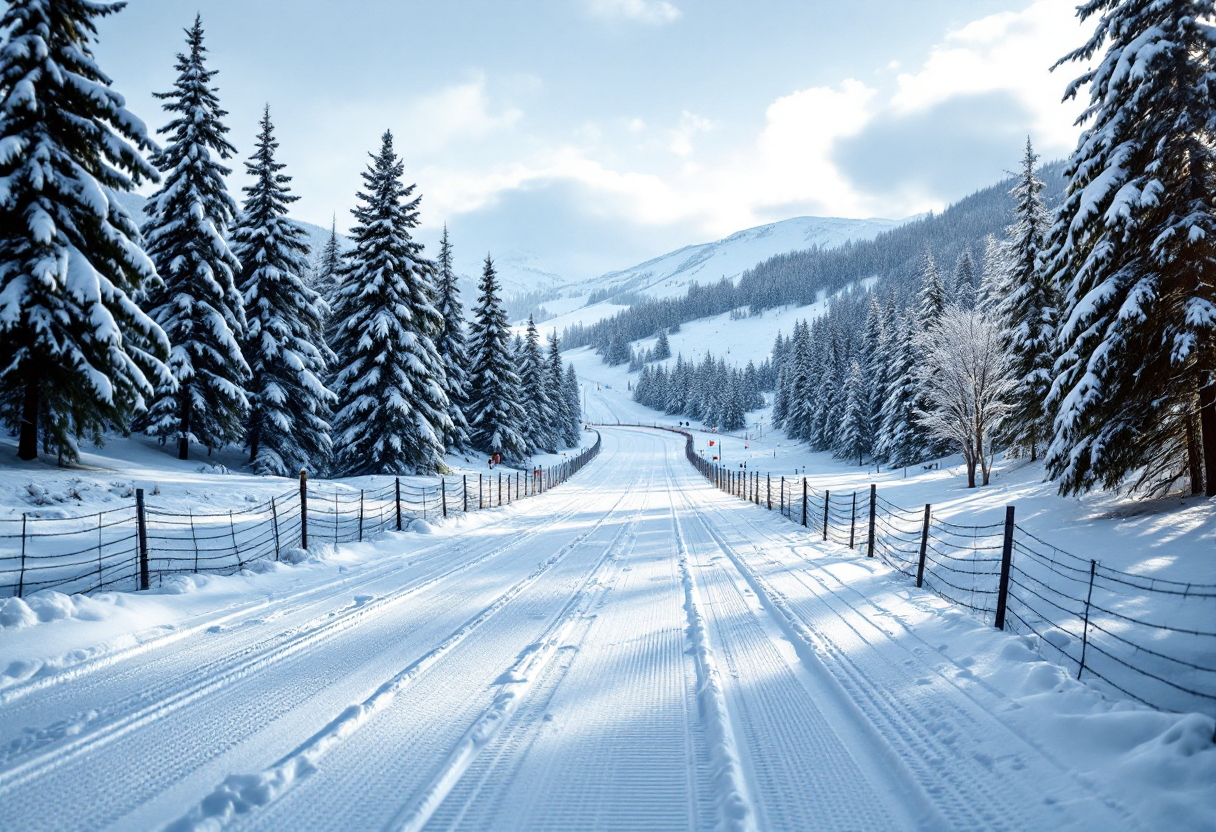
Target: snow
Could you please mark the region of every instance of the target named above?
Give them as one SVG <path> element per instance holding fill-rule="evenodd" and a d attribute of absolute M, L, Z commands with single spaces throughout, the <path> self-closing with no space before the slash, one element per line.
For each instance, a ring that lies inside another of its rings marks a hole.
<path fill-rule="evenodd" d="M 146 593 L 42 594 L 0 606 L 0 669 L 0 798 L 13 828 L 207 829 L 462 828 L 974 829 L 1006 823 L 1015 828 L 1200 830 L 1216 824 L 1210 786 L 1216 776 L 1211 714 L 1165 714 L 1112 699 L 1041 658 L 1034 639 L 1003 633 L 916 588 L 876 559 L 813 539 L 794 524 L 712 489 L 683 459 L 683 437 L 658 430 L 605 428 L 603 453 L 573 480 L 535 499 L 424 525 L 359 544 L 328 547 L 229 577 L 182 576 Z M 119 462 L 160 485 L 158 501 L 195 506 L 281 488 L 284 480 L 196 471 L 142 440 L 122 440 L 82 459 L 89 468 Z M 960 514 L 1016 497 L 1040 516 L 1056 510 L 1024 467 L 1005 466 L 979 500 L 955 487 L 958 471 L 881 475 L 900 503 L 933 489 Z M 72 509 L 130 498 L 100 487 L 114 472 L 82 470 L 66 474 L 34 464 L 0 469 L 0 502 L 28 511 L 28 484 L 41 484 L 40 498 Z M 781 467 L 805 460 L 821 477 L 876 476 L 794 450 L 771 434 L 744 450 L 757 469 L 773 450 Z M 1211 540 L 1211 520 L 1187 506 L 1169 549 L 1181 554 Z M 590 413 L 644 416 L 615 383 L 587 393 Z M 1135 531 L 1160 523 L 1143 515 L 1114 521 L 1094 518 L 1078 535 Z"/>

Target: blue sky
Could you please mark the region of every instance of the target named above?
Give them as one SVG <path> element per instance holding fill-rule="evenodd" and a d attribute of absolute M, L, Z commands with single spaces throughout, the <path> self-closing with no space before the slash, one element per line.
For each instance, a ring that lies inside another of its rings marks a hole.
<path fill-rule="evenodd" d="M 462 269 L 472 272 L 485 253 L 527 255 L 570 278 L 586 277 L 754 225 L 800 215 L 900 217 L 942 207 L 1014 168 L 1027 134 L 1047 158 L 1064 156 L 1075 143 L 1077 104 L 1059 102 L 1065 85 L 1082 67 L 1049 72 L 1050 64 L 1084 40 L 1069 0 L 759 0 L 747 3 L 704 0 L 528 0 L 417 2 L 413 0 L 133 0 L 125 11 L 103 22 L 97 56 L 137 114 L 153 129 L 167 121 L 151 92 L 170 89 L 173 61 L 196 10 L 202 14 L 215 78 L 241 160 L 249 153 L 262 105 L 269 103 L 303 220 L 346 227 L 367 156 L 386 127 L 393 131 L 410 180 L 423 196 L 420 237 L 430 248 L 447 221 Z M 237 163 L 231 185 L 239 197 L 243 169 Z"/>

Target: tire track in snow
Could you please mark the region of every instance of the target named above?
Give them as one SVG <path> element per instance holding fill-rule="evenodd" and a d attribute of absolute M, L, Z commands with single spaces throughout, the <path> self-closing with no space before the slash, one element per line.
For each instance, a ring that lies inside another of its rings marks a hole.
<path fill-rule="evenodd" d="M 513 586 L 434 648 L 386 681 L 368 698 L 347 708 L 313 736 L 262 772 L 250 775 L 231 775 L 184 815 L 168 825 L 165 830 L 216 830 L 259 809 L 264 809 L 276 803 L 304 779 L 316 771 L 320 759 L 342 745 L 375 716 L 387 710 L 409 686 L 480 630 L 483 626 L 605 525 L 632 489 L 632 483 L 612 507 L 591 526 L 543 562 L 542 566 Z"/>
<path fill-rule="evenodd" d="M 743 538 L 755 557 L 776 567 L 773 579 L 797 583 L 812 595 L 792 599 L 765 579 L 723 535 L 710 529 L 719 545 L 789 639 L 803 664 L 831 686 L 839 717 L 863 726 L 886 747 L 873 765 L 888 764 L 887 776 L 895 774 L 925 796 L 940 820 L 932 826 L 959 829 L 1088 828 L 1102 830 L 1126 826 L 1132 819 L 1125 809 L 1093 792 L 1093 784 L 1080 783 L 1067 769 L 1028 744 L 994 715 L 995 701 L 981 706 L 955 683 L 926 665 L 916 651 L 907 651 L 871 617 L 861 613 L 817 577 L 764 553 L 804 543 L 759 524 L 760 517 L 727 510 L 710 486 L 716 518 Z M 1089 799 L 1078 803 L 1076 791 L 1063 786 L 1070 782 L 1081 786 Z M 905 659 L 901 662 L 886 653 L 897 649 Z M 745 524 L 749 531 L 740 533 L 737 525 Z M 1010 753 L 1010 739 L 1019 750 Z M 764 547 L 751 541 L 763 537 Z"/>
<path fill-rule="evenodd" d="M 394 609 L 426 589 L 502 555 L 521 548 L 552 527 L 571 518 L 579 509 L 575 507 L 523 532 L 507 543 L 488 541 L 481 552 L 454 567 L 370 600 L 357 596 L 355 602 L 259 641 L 242 650 L 227 654 L 212 663 L 191 667 L 192 683 L 170 678 L 158 687 L 146 688 L 108 708 L 93 709 L 74 719 L 59 722 L 41 729 L 25 729 L 25 736 L 16 738 L 0 756 L 0 795 L 73 760 L 202 699 L 221 688 L 271 666 Z M 393 575 L 407 567 L 380 572 L 355 586 L 364 586 Z M 324 601 L 347 596 L 353 587 L 344 583 Z M 276 605 L 290 604 L 294 597 L 276 600 Z M 427 549 L 441 550 L 445 543 Z M 208 629 L 201 625 L 194 632 Z"/>
<path fill-rule="evenodd" d="M 424 827 L 431 832 L 496 829 L 570 830 L 575 829 L 620 830 L 627 832 L 714 828 L 716 809 L 707 798 L 714 793 L 708 772 L 705 732 L 697 717 L 696 670 L 687 644 L 682 585 L 677 572 L 670 500 L 664 492 L 647 488 L 642 517 L 625 554 L 618 558 L 590 612 L 583 615 L 509 723 L 481 751 Z M 654 436 L 643 436 L 661 450 Z M 655 511 L 665 501 L 666 512 Z"/>

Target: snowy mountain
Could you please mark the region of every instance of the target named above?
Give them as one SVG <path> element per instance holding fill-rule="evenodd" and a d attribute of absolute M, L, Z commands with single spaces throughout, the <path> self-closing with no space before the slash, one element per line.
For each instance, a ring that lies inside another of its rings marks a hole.
<path fill-rule="evenodd" d="M 693 282 L 703 285 L 715 283 L 724 277 L 734 279 L 747 270 L 776 255 L 814 248 L 831 249 L 850 241 L 869 240 L 914 218 L 904 220 L 797 217 L 740 231 L 720 240 L 684 247 L 628 268 L 607 273 L 592 280 L 558 286 L 543 294 L 544 284 L 533 281 L 529 290 L 539 295 L 534 306 L 543 308 L 555 318 L 546 322 L 546 328 L 560 328 L 576 323 L 591 324 L 642 298 L 664 298 L 682 295 Z M 521 305 L 515 304 L 512 310 L 518 312 Z"/>

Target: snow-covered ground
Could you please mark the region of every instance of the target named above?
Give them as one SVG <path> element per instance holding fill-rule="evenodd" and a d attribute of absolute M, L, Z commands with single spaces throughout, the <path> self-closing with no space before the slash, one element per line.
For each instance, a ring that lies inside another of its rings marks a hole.
<path fill-rule="evenodd" d="M 682 437 L 652 430 L 606 428 L 602 454 L 568 484 L 532 500 L 369 542 L 319 550 L 301 564 L 223 578 L 182 578 L 150 592 L 77 597 L 89 616 L 0 629 L 0 664 L 73 650 L 77 656 L 0 692 L 0 797 L 4 829 L 186 829 L 1209 829 L 1216 825 L 1216 757 L 1211 716 L 1165 714 L 1110 701 L 1038 656 L 1034 640 L 1001 633 L 914 589 L 885 566 L 839 546 L 818 544 L 783 519 L 715 490 L 684 461 Z M 589 393 L 596 406 L 625 408 L 625 403 Z"/>

